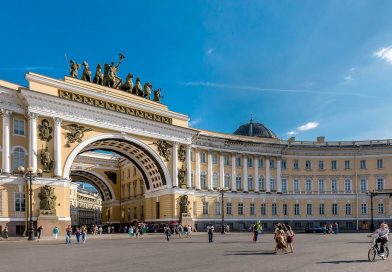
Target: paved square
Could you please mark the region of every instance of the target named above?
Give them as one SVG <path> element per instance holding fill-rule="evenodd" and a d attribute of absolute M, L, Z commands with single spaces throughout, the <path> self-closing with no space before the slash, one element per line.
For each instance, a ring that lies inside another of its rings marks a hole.
<path fill-rule="evenodd" d="M 163 271 L 242 271 L 302 271 L 391 271 L 391 259 L 383 261 L 378 258 L 376 262 L 371 263 L 367 261 L 367 252 L 370 246 L 370 241 L 365 234 L 347 234 L 331 235 L 309 234 L 297 234 L 295 238 L 295 254 L 272 254 L 274 243 L 271 234 L 262 235 L 257 243 L 251 242 L 251 235 L 247 233 L 231 233 L 227 235 L 214 234 L 214 243 L 208 244 L 206 233 L 197 233 L 190 239 L 179 239 L 175 236 L 170 242 L 166 242 L 164 235 L 146 235 L 143 240 L 129 239 L 125 234 L 120 234 L 98 238 L 89 238 L 86 244 L 77 244 L 67 245 L 63 243 L 64 239 L 54 240 L 43 240 L 31 242 L 25 241 L 0 241 L 1 271 L 26 271 L 33 272 L 54 271 L 58 272 L 67 271 Z"/>

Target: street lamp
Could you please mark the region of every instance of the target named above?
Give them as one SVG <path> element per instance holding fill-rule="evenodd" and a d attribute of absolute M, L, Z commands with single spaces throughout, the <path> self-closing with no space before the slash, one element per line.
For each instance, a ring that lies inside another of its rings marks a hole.
<path fill-rule="evenodd" d="M 28 167 L 26 172 L 25 173 L 25 169 L 23 166 L 19 166 L 18 169 L 19 173 L 23 175 L 25 179 L 29 181 L 29 221 L 28 236 L 28 240 L 35 240 L 34 233 L 34 229 L 32 213 L 33 213 L 32 208 L 32 187 L 33 173 L 33 169 L 32 167 Z M 41 169 L 37 169 L 37 176 L 42 176 L 42 171 Z"/>
<path fill-rule="evenodd" d="M 368 191 L 367 194 L 368 195 L 370 195 L 371 201 L 370 207 L 371 215 L 371 226 L 370 226 L 372 233 L 374 230 L 374 223 L 373 206 L 373 197 L 377 195 L 377 191 L 376 193 L 373 189 L 372 191 Z"/>
<path fill-rule="evenodd" d="M 222 215 L 221 220 L 221 234 L 224 234 L 225 233 L 224 224 L 224 194 L 225 190 L 226 191 L 230 189 L 228 188 L 224 187 L 226 188 L 217 188 L 217 189 L 221 194 L 221 217 Z"/>

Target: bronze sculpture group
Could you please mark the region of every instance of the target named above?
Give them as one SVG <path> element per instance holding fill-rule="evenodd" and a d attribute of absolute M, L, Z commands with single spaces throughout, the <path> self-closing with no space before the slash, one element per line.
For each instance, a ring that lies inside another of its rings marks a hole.
<path fill-rule="evenodd" d="M 83 65 L 83 70 L 81 80 L 91 82 L 91 78 L 93 83 L 121 90 L 127 93 L 133 94 L 147 99 L 151 99 L 151 95 L 152 85 L 150 82 L 145 82 L 143 88 L 139 77 L 136 78 L 135 84 L 133 84 L 133 74 L 131 73 L 128 74 L 124 83 L 121 78 L 117 76 L 121 62 L 125 59 L 124 55 L 120 53 L 118 62 L 116 64 L 113 62 L 104 65 L 104 73 L 102 73 L 102 66 L 99 64 L 97 65 L 95 74 L 93 78 L 91 76 L 91 71 L 87 62 L 83 61 L 82 65 L 73 60 L 70 60 L 70 77 L 78 78 L 78 71 Z M 152 100 L 160 103 L 161 95 L 161 90 L 160 88 L 153 91 L 153 98 Z"/>

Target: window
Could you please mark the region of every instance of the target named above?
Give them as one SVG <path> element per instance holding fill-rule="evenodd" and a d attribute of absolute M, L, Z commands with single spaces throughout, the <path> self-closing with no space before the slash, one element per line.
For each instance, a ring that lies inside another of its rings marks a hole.
<path fill-rule="evenodd" d="M 378 214 L 384 214 L 384 204 L 383 203 L 379 203 L 378 206 Z"/>
<path fill-rule="evenodd" d="M 237 167 L 241 166 L 241 157 L 236 157 L 236 165 Z"/>
<path fill-rule="evenodd" d="M 264 179 L 261 175 L 258 180 L 259 184 L 259 190 L 261 191 L 265 191 L 265 186 Z"/>
<path fill-rule="evenodd" d="M 215 213 L 216 215 L 220 215 L 221 213 L 221 203 L 219 202 L 215 202 Z"/>
<path fill-rule="evenodd" d="M 360 169 L 366 169 L 366 160 L 360 160 Z"/>
<path fill-rule="evenodd" d="M 320 215 L 324 215 L 325 213 L 325 207 L 324 203 L 320 203 L 319 208 L 319 213 Z"/>
<path fill-rule="evenodd" d="M 23 149 L 21 148 L 15 148 L 13 152 L 13 158 L 12 156 L 13 164 L 13 171 L 18 171 L 18 167 L 21 166 L 25 167 L 26 166 L 25 159 L 25 153 Z"/>
<path fill-rule="evenodd" d="M 336 179 L 332 179 L 331 182 L 331 192 L 333 193 L 337 193 L 338 191 L 338 183 Z"/>
<path fill-rule="evenodd" d="M 306 193 L 312 193 L 312 181 L 311 179 L 307 179 L 306 182 Z"/>
<path fill-rule="evenodd" d="M 348 202 L 345 206 L 345 214 L 347 215 L 351 215 L 351 204 L 349 203 Z"/>
<path fill-rule="evenodd" d="M 286 169 L 287 167 L 287 163 L 285 159 L 282 159 L 281 162 L 281 167 L 282 169 Z"/>
<path fill-rule="evenodd" d="M 238 203 L 238 215 L 243 215 L 243 203 Z"/>
<path fill-rule="evenodd" d="M 236 186 L 237 190 L 242 190 L 242 180 L 241 176 L 237 176 L 236 179 Z"/>
<path fill-rule="evenodd" d="M 349 179 L 345 179 L 345 193 L 351 193 L 351 180 Z"/>
<path fill-rule="evenodd" d="M 225 155 L 224 158 L 224 165 L 228 166 L 229 164 L 230 166 L 230 160 L 229 156 Z"/>
<path fill-rule="evenodd" d="M 25 195 L 26 194 L 17 192 L 14 196 L 15 198 L 15 211 L 20 212 L 25 212 Z"/>
<path fill-rule="evenodd" d="M 272 207 L 272 211 L 271 209 L 272 212 L 272 215 L 277 215 L 277 204 L 275 203 L 273 203 L 271 207 Z"/>
<path fill-rule="evenodd" d="M 346 169 L 350 169 L 351 168 L 350 165 L 350 160 L 345 160 L 344 163 L 344 168 Z"/>
<path fill-rule="evenodd" d="M 270 165 L 270 168 L 275 168 L 275 160 L 270 160 L 270 164 L 269 162 Z"/>
<path fill-rule="evenodd" d="M 367 214 L 367 204 L 366 203 L 362 203 L 361 206 L 361 213 L 363 214 Z"/>
<path fill-rule="evenodd" d="M 300 183 L 299 179 L 295 179 L 294 182 L 294 193 L 300 193 Z"/>
<path fill-rule="evenodd" d="M 274 178 L 270 178 L 270 190 L 272 191 L 276 191 L 276 182 Z"/>
<path fill-rule="evenodd" d="M 298 160 L 294 160 L 293 163 L 293 169 L 299 169 L 299 161 Z"/>
<path fill-rule="evenodd" d="M 308 203 L 307 206 L 307 215 L 312 215 L 312 204 Z"/>
<path fill-rule="evenodd" d="M 368 189 L 368 184 L 366 179 L 361 179 L 360 182 L 360 187 L 361 193 L 366 193 Z"/>
<path fill-rule="evenodd" d="M 203 202 L 203 215 L 208 215 L 208 202 Z"/>
<path fill-rule="evenodd" d="M 264 161 L 261 157 L 258 161 L 258 168 L 263 168 L 264 166 Z"/>
<path fill-rule="evenodd" d="M 213 173 L 213 188 L 215 189 L 219 187 L 218 182 L 219 182 L 219 178 L 218 173 Z"/>
<path fill-rule="evenodd" d="M 200 163 L 206 163 L 206 153 L 202 152 L 198 155 L 200 155 Z"/>
<path fill-rule="evenodd" d="M 218 162 L 218 156 L 215 154 L 213 154 L 212 157 L 212 164 L 217 164 Z"/>
<path fill-rule="evenodd" d="M 249 157 L 247 159 L 247 167 L 253 167 L 253 158 Z"/>
<path fill-rule="evenodd" d="M 333 215 L 337 215 L 338 213 L 338 208 L 337 203 L 333 203 L 332 206 L 332 213 Z"/>
<path fill-rule="evenodd" d="M 207 189 L 207 181 L 206 174 L 207 173 L 203 172 L 200 174 L 200 178 L 201 188 L 203 189 Z"/>
<path fill-rule="evenodd" d="M 319 160 L 319 170 L 324 170 L 324 161 L 323 160 Z"/>
<path fill-rule="evenodd" d="M 248 177 L 248 191 L 250 191 L 254 190 L 253 179 L 253 178 L 250 174 Z"/>
<path fill-rule="evenodd" d="M 379 191 L 384 190 L 384 182 L 383 178 L 377 178 L 377 190 Z"/>
<path fill-rule="evenodd" d="M 377 159 L 377 168 L 379 169 L 383 168 L 383 160 L 381 159 Z"/>
<path fill-rule="evenodd" d="M 337 170 L 337 161 L 336 160 L 332 160 L 331 163 L 331 169 L 333 170 Z"/>
<path fill-rule="evenodd" d="M 283 213 L 284 215 L 288 215 L 288 207 L 286 203 L 284 203 L 283 206 Z"/>
<path fill-rule="evenodd" d="M 318 187 L 319 193 L 325 193 L 325 181 L 322 179 L 321 178 L 318 182 Z"/>
<path fill-rule="evenodd" d="M 226 203 L 226 213 L 227 215 L 231 215 L 232 213 L 232 203 Z"/>
<path fill-rule="evenodd" d="M 250 215 L 255 215 L 255 205 L 256 204 L 252 203 L 250 205 Z"/>
<path fill-rule="evenodd" d="M 13 131 L 14 135 L 18 135 L 23 136 L 25 135 L 25 121 L 23 120 L 17 119 L 13 119 Z"/>
<path fill-rule="evenodd" d="M 287 179 L 282 179 L 282 193 L 287 193 L 288 189 L 287 191 Z"/>
<path fill-rule="evenodd" d="M 225 174 L 225 177 L 224 182 L 225 188 L 231 188 L 230 183 L 230 175 L 229 174 Z"/>
<path fill-rule="evenodd" d="M 261 205 L 261 215 L 266 215 L 266 204 L 264 203 L 262 204 Z"/>
<path fill-rule="evenodd" d="M 299 204 L 294 204 L 294 213 L 295 215 L 299 215 L 300 213 L 300 209 Z"/>
<path fill-rule="evenodd" d="M 312 166 L 311 164 L 311 160 L 306 160 L 305 165 L 306 170 L 311 170 Z"/>

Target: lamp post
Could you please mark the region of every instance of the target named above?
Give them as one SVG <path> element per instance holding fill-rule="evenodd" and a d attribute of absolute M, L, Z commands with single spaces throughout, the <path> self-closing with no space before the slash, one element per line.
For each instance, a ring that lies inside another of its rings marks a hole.
<path fill-rule="evenodd" d="M 377 195 L 377 193 L 373 190 L 374 191 L 369 191 L 368 190 L 367 195 L 370 195 L 371 202 L 370 206 L 371 218 L 371 223 L 370 227 L 372 232 L 374 231 L 374 221 L 373 204 L 373 197 Z"/>
<path fill-rule="evenodd" d="M 221 194 L 221 234 L 224 234 L 225 233 L 224 222 L 224 192 L 228 190 L 228 188 L 219 188 L 217 189 Z"/>
<path fill-rule="evenodd" d="M 33 173 L 33 169 L 32 167 L 28 167 L 26 172 L 25 173 L 25 169 L 23 166 L 19 166 L 18 169 L 19 172 L 25 176 L 26 181 L 29 181 L 29 221 L 28 236 L 28 240 L 35 240 L 34 233 L 33 217 L 32 214 L 33 213 L 32 206 L 32 187 Z M 37 176 L 41 176 L 42 175 L 42 171 L 41 169 L 37 169 Z"/>

